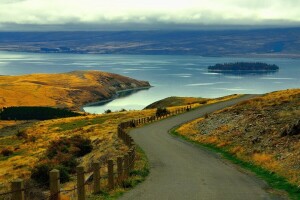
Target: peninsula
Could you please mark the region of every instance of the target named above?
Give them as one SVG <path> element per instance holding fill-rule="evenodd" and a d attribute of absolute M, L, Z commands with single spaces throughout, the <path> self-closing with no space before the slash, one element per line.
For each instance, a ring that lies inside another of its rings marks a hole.
<path fill-rule="evenodd" d="M 136 89 L 150 87 L 149 82 L 136 80 L 131 78 L 111 73 L 96 71 L 73 71 L 73 72 L 54 74 L 34 74 L 15 76 L 0 76 L 0 91 L 1 95 L 0 102 L 0 107 L 21 106 L 48 106 L 62 108 L 67 108 L 73 110 L 79 110 L 82 105 L 93 102 L 110 99 L 119 91 L 123 90 Z"/>

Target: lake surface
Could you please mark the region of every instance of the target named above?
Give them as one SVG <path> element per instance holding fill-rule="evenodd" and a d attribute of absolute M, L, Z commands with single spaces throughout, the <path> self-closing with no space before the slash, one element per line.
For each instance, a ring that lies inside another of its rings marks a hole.
<path fill-rule="evenodd" d="M 300 59 L 264 58 L 210 57 L 175 55 L 102 55 L 80 54 L 50 54 L 7 52 L 0 52 L 0 75 L 15 75 L 35 73 L 55 73 L 72 71 L 77 70 L 98 70 L 116 73 L 137 79 L 149 81 L 153 87 L 147 90 L 142 90 L 128 96 L 122 97 L 101 106 L 92 106 L 84 107 L 84 110 L 91 113 L 101 113 L 105 110 L 110 109 L 113 111 L 123 109 L 141 109 L 153 102 L 170 96 L 217 97 L 237 93 L 263 93 L 290 88 L 300 88 Z M 270 64 L 275 64 L 280 67 L 279 71 L 274 73 L 227 74 L 215 73 L 209 73 L 207 67 L 216 63 L 237 62 L 237 61 L 256 62 L 264 62 Z"/>

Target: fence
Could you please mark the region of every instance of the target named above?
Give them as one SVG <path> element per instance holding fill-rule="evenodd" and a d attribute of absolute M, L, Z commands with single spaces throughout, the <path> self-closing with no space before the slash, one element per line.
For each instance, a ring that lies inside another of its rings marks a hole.
<path fill-rule="evenodd" d="M 132 138 L 126 131 L 126 129 L 138 126 L 144 124 L 153 122 L 170 116 L 179 114 L 188 111 L 192 108 L 190 104 L 189 106 L 180 108 L 165 114 L 158 116 L 154 116 L 136 119 L 130 121 L 119 123 L 117 130 L 118 139 L 119 137 L 127 145 L 129 149 L 124 156 L 120 156 L 116 158 L 116 162 L 112 159 L 107 160 L 106 166 L 102 166 L 100 162 L 97 161 L 92 163 L 92 168 L 86 172 L 83 166 L 77 166 L 76 170 L 77 182 L 75 187 L 71 189 L 67 190 L 62 190 L 60 187 L 60 174 L 59 170 L 55 169 L 49 172 L 50 188 L 50 192 L 49 197 L 45 198 L 40 198 L 38 199 L 60 200 L 62 194 L 76 191 L 78 200 L 85 200 L 87 195 L 86 194 L 86 185 L 92 185 L 92 189 L 93 193 L 98 193 L 102 190 L 101 179 L 107 179 L 107 189 L 112 190 L 117 186 L 122 186 L 124 182 L 129 178 L 130 172 L 134 169 L 136 157 L 136 147 Z M 11 191 L 4 193 L 0 194 L 0 199 L 15 200 L 20 200 L 31 199 L 30 197 L 26 197 L 25 192 L 32 188 L 41 186 L 24 187 L 24 183 L 22 179 L 18 179 L 11 182 Z M 107 174 L 104 176 L 100 174 L 100 168 L 107 167 Z"/>

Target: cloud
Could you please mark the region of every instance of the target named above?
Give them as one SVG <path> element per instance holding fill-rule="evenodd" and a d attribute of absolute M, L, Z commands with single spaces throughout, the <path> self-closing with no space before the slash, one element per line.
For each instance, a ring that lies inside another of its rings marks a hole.
<path fill-rule="evenodd" d="M 88 24 L 108 25 L 113 24 L 119 25 L 126 24 L 140 24 L 149 25 L 158 24 L 203 25 L 266 25 L 270 24 L 277 25 L 289 23 L 294 24 L 300 24 L 300 14 L 299 10 L 300 4 L 300 0 L 243 0 L 245 1 L 237 0 L 163 0 L 108 0 L 34 0 L 0 0 L 0 25 L 4 26 L 21 24 L 40 25 Z"/>

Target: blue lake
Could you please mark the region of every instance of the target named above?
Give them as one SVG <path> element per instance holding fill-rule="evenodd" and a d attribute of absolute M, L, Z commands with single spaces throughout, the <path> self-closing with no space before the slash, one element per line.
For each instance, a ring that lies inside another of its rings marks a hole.
<path fill-rule="evenodd" d="M 34 73 L 55 73 L 72 71 L 77 70 L 98 70 L 116 73 L 137 79 L 149 81 L 153 87 L 147 90 L 140 91 L 125 97 L 119 98 L 104 105 L 84 107 L 84 110 L 91 113 L 101 113 L 105 110 L 110 109 L 114 111 L 122 109 L 141 109 L 153 102 L 166 97 L 173 96 L 215 97 L 238 93 L 263 93 L 290 88 L 300 88 L 300 59 L 268 58 L 250 58 L 228 57 L 209 57 L 177 55 L 102 55 L 80 54 L 48 54 L 9 52 L 0 52 L 0 75 L 16 75 Z M 279 71 L 274 73 L 229 74 L 211 73 L 207 72 L 207 67 L 216 63 L 237 62 L 237 61 L 256 62 L 264 62 L 270 64 L 275 64 L 280 67 Z"/>

